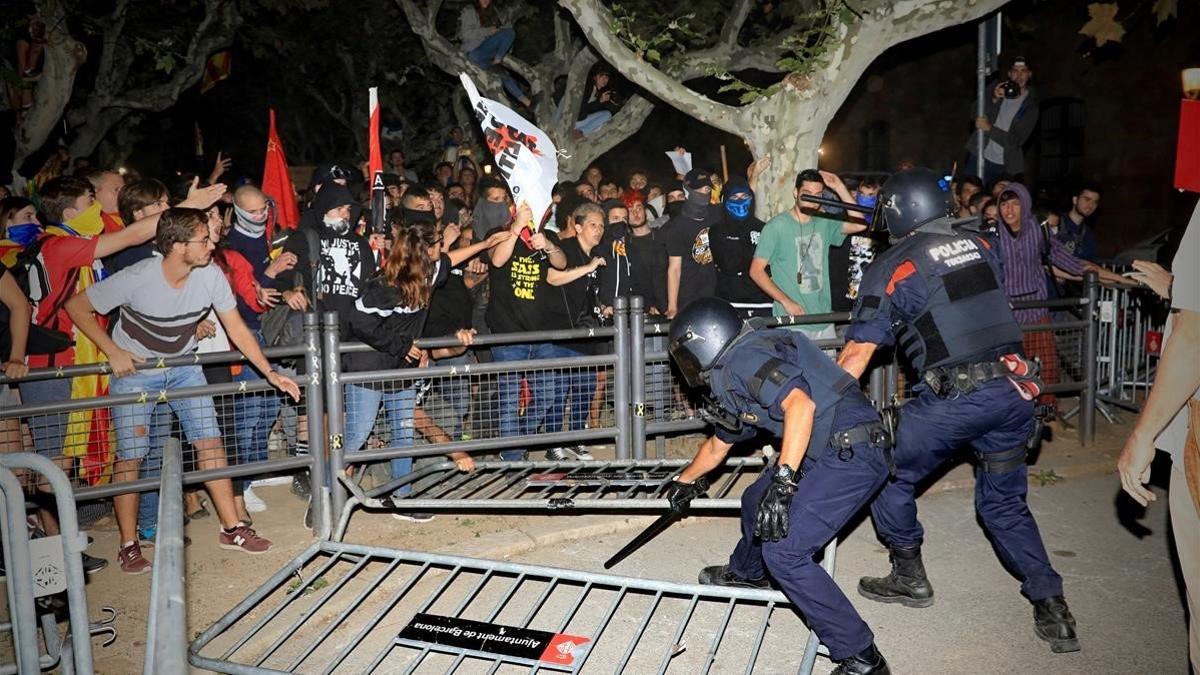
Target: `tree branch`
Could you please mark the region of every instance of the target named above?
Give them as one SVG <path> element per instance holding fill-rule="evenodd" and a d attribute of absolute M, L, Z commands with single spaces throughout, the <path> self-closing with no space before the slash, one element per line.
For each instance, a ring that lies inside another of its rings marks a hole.
<path fill-rule="evenodd" d="M 734 134 L 741 133 L 737 122 L 738 108 L 716 102 L 694 91 L 638 57 L 609 28 L 614 23 L 611 14 L 598 0 L 559 0 L 559 4 L 571 12 L 589 42 L 604 60 L 611 64 L 626 78 L 643 89 L 683 112 L 707 124 Z"/>
<path fill-rule="evenodd" d="M 755 0 L 737 0 L 736 4 L 727 17 L 722 27 L 719 39 L 719 43 L 730 48 L 736 47 L 739 35 Z"/>

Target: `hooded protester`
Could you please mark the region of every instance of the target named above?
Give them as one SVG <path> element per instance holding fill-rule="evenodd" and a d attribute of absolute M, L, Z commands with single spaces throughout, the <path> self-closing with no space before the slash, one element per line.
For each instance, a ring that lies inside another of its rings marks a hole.
<path fill-rule="evenodd" d="M 710 228 L 722 221 L 722 206 L 710 204 L 712 189 L 709 173 L 704 170 L 694 169 L 684 176 L 688 194 L 678 214 L 672 217 L 664 227 L 668 253 L 667 287 L 668 295 L 668 317 L 673 317 L 675 313 L 694 300 L 714 295 L 716 287 L 716 276 L 710 244 Z"/>
<path fill-rule="evenodd" d="M 729 302 L 744 319 L 755 317 L 770 317 L 772 313 L 772 301 L 749 276 L 749 270 L 764 223 L 754 215 L 754 193 L 747 182 L 738 178 L 725 185 L 722 220 L 710 228 L 709 239 L 716 276 L 716 296 Z"/>
<path fill-rule="evenodd" d="M 289 293 L 302 292 L 310 307 L 320 311 L 337 311 L 343 328 L 366 281 L 375 273 L 376 265 L 366 236 L 355 232 L 351 218 L 352 196 L 347 188 L 335 182 L 326 184 L 315 196 L 311 207 L 301 215 L 299 230 L 312 229 L 317 233 L 319 259 L 314 261 L 310 253 L 309 236 L 292 235 L 284 245 L 284 254 L 291 253 L 297 258 L 294 267 L 280 274 L 275 286 L 283 292 L 284 299 L 288 302 Z"/>

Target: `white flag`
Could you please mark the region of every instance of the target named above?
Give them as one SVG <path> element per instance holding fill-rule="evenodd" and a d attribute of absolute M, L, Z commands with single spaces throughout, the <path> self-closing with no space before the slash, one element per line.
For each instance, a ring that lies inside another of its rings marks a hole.
<path fill-rule="evenodd" d="M 479 122 L 498 171 L 508 184 L 516 203 L 526 202 L 530 206 L 536 226 L 544 219 L 552 204 L 551 190 L 557 181 L 557 151 L 547 134 L 502 103 L 481 96 L 469 76 L 463 72 L 460 78 L 468 94 L 472 108 Z"/>

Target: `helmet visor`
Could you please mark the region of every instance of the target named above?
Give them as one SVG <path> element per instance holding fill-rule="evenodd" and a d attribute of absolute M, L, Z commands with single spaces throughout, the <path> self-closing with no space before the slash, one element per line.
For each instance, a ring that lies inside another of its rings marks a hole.
<path fill-rule="evenodd" d="M 670 346 L 669 351 L 680 373 L 689 387 L 696 388 L 706 386 L 701 365 L 696 356 L 682 344 L 676 342 Z"/>

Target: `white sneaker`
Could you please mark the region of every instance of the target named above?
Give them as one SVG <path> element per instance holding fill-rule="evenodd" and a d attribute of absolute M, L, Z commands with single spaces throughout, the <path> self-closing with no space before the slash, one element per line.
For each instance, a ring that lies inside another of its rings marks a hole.
<path fill-rule="evenodd" d="M 292 479 L 290 475 L 284 475 L 254 480 L 250 483 L 250 487 L 265 487 L 283 485 L 290 485 Z"/>
<path fill-rule="evenodd" d="M 595 459 L 585 447 L 581 445 L 570 447 L 569 451 L 573 453 L 576 459 L 582 461 L 594 461 Z"/>
<path fill-rule="evenodd" d="M 252 513 L 259 513 L 267 510 L 267 506 L 265 502 L 254 493 L 251 487 L 247 486 L 242 494 L 247 512 Z"/>

